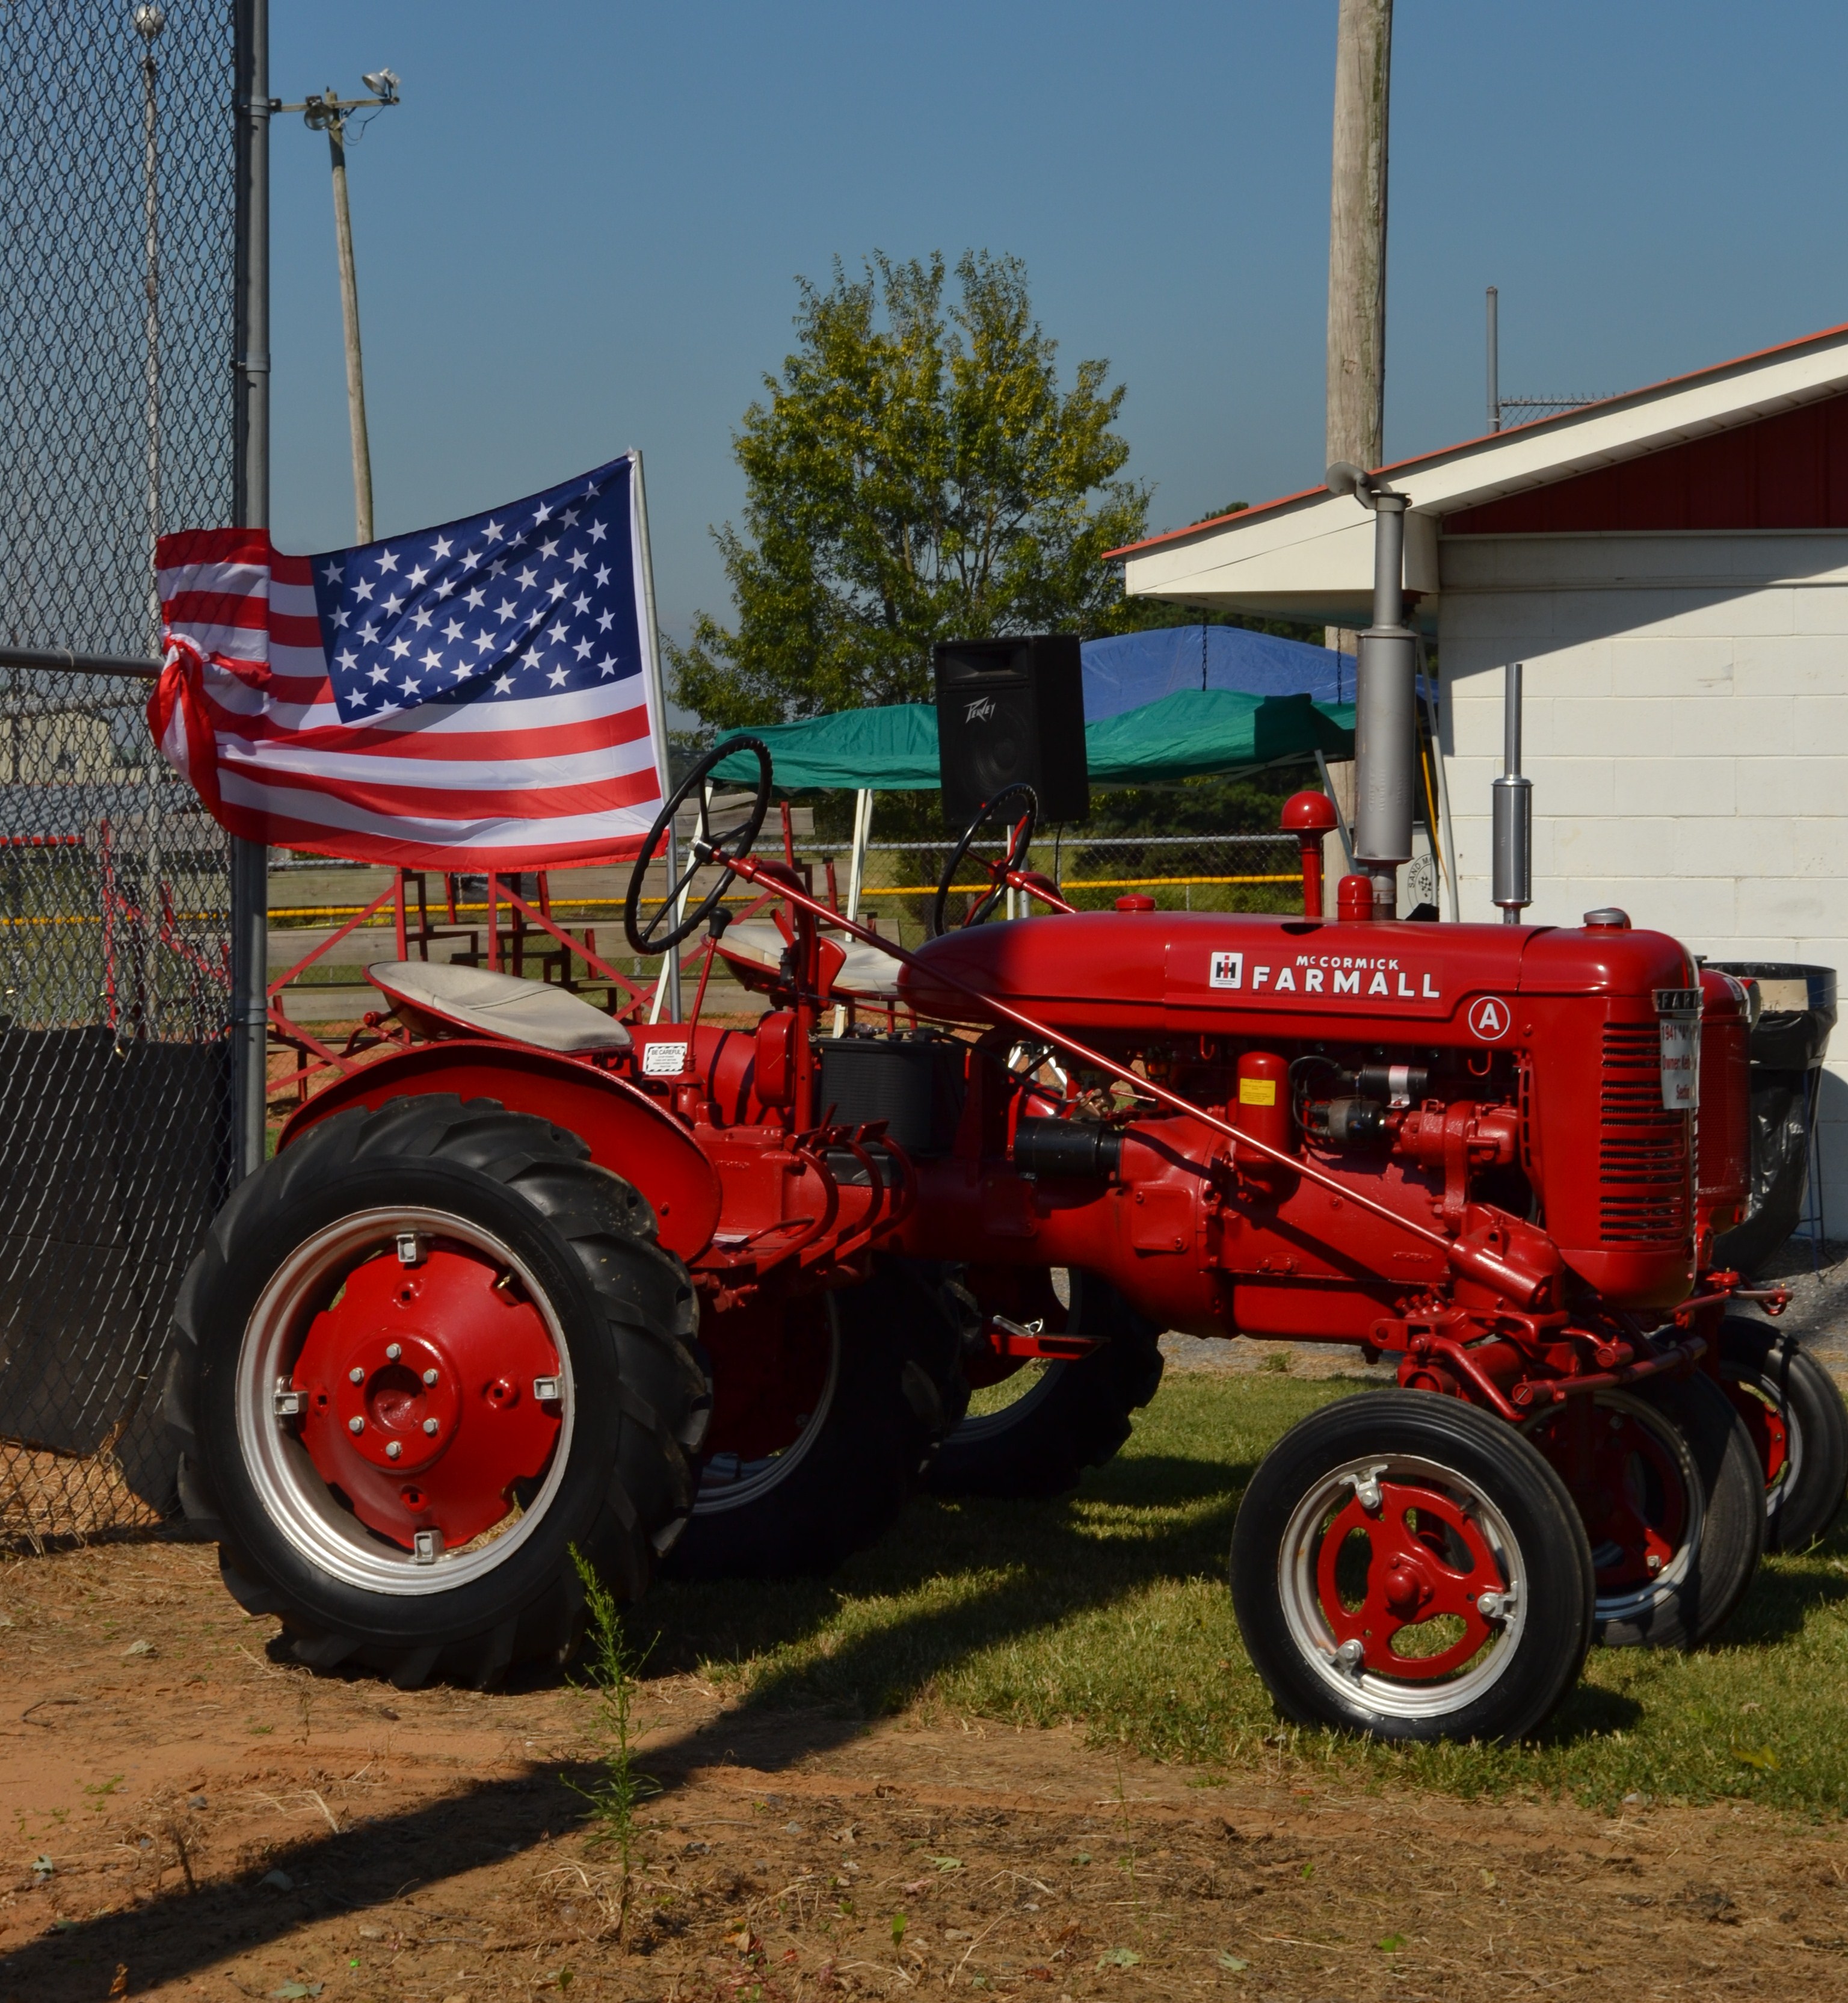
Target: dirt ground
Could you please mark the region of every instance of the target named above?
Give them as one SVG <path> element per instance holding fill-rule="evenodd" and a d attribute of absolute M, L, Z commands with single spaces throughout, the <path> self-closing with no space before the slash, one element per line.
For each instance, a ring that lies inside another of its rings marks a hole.
<path fill-rule="evenodd" d="M 627 1925 L 616 1938 L 620 1865 L 587 1841 L 577 1783 L 591 1780 L 584 1699 L 554 1677 L 491 1695 L 314 1676 L 271 1658 L 271 1621 L 244 1617 L 220 1589 L 209 1547 L 133 1542 L 15 1561 L 0 1571 L 0 1792 L 10 1854 L 0 1875 L 0 2000 L 16 2003 L 99 2003 L 112 1996 L 490 2002 L 536 1996 L 753 2003 L 976 1988 L 1042 1998 L 1215 1991 L 1232 2000 L 1572 1997 L 1848 1996 L 1848 1831 L 1738 1808 L 1627 1805 L 1617 1819 L 1540 1801 L 1497 1805 L 1363 1790 L 1295 1766 L 1227 1776 L 1117 1758 L 1064 1732 L 1019 1732 L 970 1718 L 913 1715 L 869 1723 L 818 1713 L 767 1715 L 686 1676 L 645 1683 L 645 1766 L 663 1791 L 648 1804 Z"/>

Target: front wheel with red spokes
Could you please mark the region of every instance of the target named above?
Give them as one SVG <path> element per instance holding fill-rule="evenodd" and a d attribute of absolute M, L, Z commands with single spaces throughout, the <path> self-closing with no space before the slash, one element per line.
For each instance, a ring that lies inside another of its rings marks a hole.
<path fill-rule="evenodd" d="M 1397 1390 L 1363 1394 L 1323 1408 L 1287 1433 L 1258 1467 L 1240 1506 L 1231 1552 L 1234 1609 L 1253 1663 L 1284 1714 L 1300 1723 L 1361 1730 L 1393 1739 L 1515 1739 L 1542 1723 L 1575 1681 L 1591 1638 L 1593 1577 L 1584 1533 L 1559 1477 L 1511 1428 L 1452 1398 Z"/>
<path fill-rule="evenodd" d="M 190 1517 L 219 1541 L 225 1581 L 248 1610 L 279 1615 L 299 1660 L 383 1668 L 407 1686 L 437 1675 L 490 1683 L 522 1659 L 569 1653 L 584 1603 L 573 1553 L 582 1554 L 623 1599 L 638 1596 L 688 1514 L 709 1393 L 690 1345 L 696 1309 L 685 1267 L 659 1246 L 648 1205 L 563 1129 L 492 1103 L 432 1094 L 330 1117 L 244 1184 L 222 1210 L 181 1292 L 164 1411 L 182 1452 L 180 1487 Z"/>

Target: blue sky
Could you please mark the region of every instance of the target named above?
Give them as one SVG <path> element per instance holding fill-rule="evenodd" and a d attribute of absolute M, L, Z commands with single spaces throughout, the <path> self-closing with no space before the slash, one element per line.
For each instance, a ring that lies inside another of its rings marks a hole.
<path fill-rule="evenodd" d="M 1238 0 L 1107 7 L 1092 0 L 936 0 L 936 4 L 475 4 L 473 0 L 272 0 L 272 91 L 290 101 L 386 63 L 403 79 L 403 105 L 380 116 L 350 156 L 379 533 L 453 517 L 550 484 L 634 444 L 645 450 L 660 616 L 670 633 L 728 602 L 707 526 L 735 515 L 742 491 L 729 444 L 742 411 L 789 347 L 796 274 L 826 277 L 832 259 L 984 247 L 1025 259 L 1040 316 L 1067 362 L 1103 355 L 1129 391 L 1121 423 L 1157 529 L 1312 483 L 1322 469 L 1327 193 L 1335 0 Z M 1500 288 L 1503 390 L 1511 394 L 1620 390 L 1848 319 L 1848 129 L 1837 100 L 1848 58 L 1848 9 L 1812 3 L 1555 0 L 1544 10 L 1483 0 L 1398 0 L 1392 93 L 1387 453 L 1394 458 L 1483 429 L 1483 288 Z M 351 540 L 351 496 L 326 142 L 287 118 L 274 128 L 274 524 L 282 547 L 313 551 Z"/>

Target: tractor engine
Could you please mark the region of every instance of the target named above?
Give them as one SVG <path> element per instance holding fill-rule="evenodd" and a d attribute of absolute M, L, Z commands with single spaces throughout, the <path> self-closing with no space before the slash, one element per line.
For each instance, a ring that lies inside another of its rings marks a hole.
<path fill-rule="evenodd" d="M 1074 915 L 1046 925 L 980 928 L 931 942 L 905 977 L 906 998 L 922 1015 L 981 1026 L 967 989 L 1002 994 L 1055 1031 L 1083 1039 L 1251 1138 L 1233 1141 L 1122 1085 L 1051 1067 L 1008 1028 L 987 1028 L 974 1044 L 954 1133 L 917 1164 L 921 1202 L 903 1230 L 907 1250 L 994 1264 L 1080 1267 L 1105 1274 L 1155 1322 L 1196 1334 L 1350 1341 L 1377 1351 L 1458 1351 L 1513 1320 L 1536 1342 L 1582 1330 L 1603 1352 L 1622 1339 L 1615 1320 L 1659 1323 L 1690 1295 L 1696 1281 L 1696 1218 L 1709 1239 L 1741 1200 L 1744 1011 L 1725 976 L 1700 978 L 1676 942 L 1601 911 L 1577 931 L 1227 918 L 1208 914 Z M 890 1045 L 893 1089 L 916 1067 L 910 1050 Z"/>

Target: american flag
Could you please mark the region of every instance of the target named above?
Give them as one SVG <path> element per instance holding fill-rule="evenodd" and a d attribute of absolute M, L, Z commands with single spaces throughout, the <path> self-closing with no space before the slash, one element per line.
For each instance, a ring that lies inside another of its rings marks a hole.
<path fill-rule="evenodd" d="M 159 748 L 232 833 L 260 842 L 364 861 L 450 871 L 545 867 L 633 855 L 662 802 L 662 725 L 637 454 L 629 454 L 572 481 L 505 507 L 430 530 L 304 558 L 280 554 L 262 530 L 195 530 L 162 537 L 156 554 L 167 655 L 148 714 Z"/>

